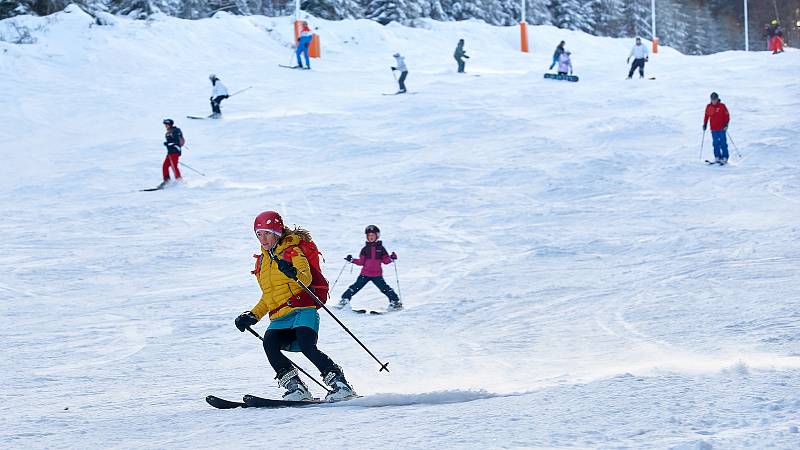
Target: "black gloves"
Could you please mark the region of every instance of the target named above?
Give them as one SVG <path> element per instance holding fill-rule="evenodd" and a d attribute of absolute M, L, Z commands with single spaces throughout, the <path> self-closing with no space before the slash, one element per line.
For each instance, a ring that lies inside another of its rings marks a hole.
<path fill-rule="evenodd" d="M 392 252 L 390 256 L 390 257 L 392 260 L 396 260 L 397 258 L 397 256 L 395 252 Z"/>
<path fill-rule="evenodd" d="M 396 70 L 397 70 L 395 66 L 394 68 L 392 65 L 391 70 L 395 71 Z"/>
<path fill-rule="evenodd" d="M 704 124 L 703 127 L 703 131 L 706 131 L 707 127 L 708 126 Z"/>
<path fill-rule="evenodd" d="M 250 311 L 246 311 L 238 316 L 235 320 L 235 324 L 237 328 L 240 332 L 243 332 L 249 327 L 256 324 L 258 322 L 258 318 Z"/>
<path fill-rule="evenodd" d="M 296 279 L 297 275 L 297 269 L 293 266 L 291 262 L 284 260 L 278 260 L 277 262 L 278 268 L 283 274 L 292 279 Z"/>
<path fill-rule="evenodd" d="M 353 258 L 351 254 L 350 256 L 349 253 L 344 259 L 348 261 L 349 262 L 351 262 Z"/>

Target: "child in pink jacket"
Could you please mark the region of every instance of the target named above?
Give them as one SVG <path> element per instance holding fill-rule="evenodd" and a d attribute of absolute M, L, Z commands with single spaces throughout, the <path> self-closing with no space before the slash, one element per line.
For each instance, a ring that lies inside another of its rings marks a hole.
<path fill-rule="evenodd" d="M 389 310 L 400 310 L 403 306 L 398 296 L 391 287 L 387 284 L 382 275 L 382 264 L 389 264 L 398 258 L 393 251 L 390 255 L 379 239 L 380 231 L 376 225 L 368 225 L 365 230 L 367 240 L 358 258 L 354 259 L 351 255 L 347 255 L 346 260 L 358 266 L 362 266 L 362 270 L 356 281 L 343 293 L 338 306 L 340 308 L 348 305 L 353 295 L 360 291 L 371 280 L 389 300 Z"/>

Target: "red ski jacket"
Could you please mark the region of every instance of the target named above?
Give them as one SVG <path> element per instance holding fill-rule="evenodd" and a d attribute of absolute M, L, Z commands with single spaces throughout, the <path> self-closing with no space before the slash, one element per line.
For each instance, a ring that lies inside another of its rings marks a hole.
<path fill-rule="evenodd" d="M 722 131 L 726 126 L 727 128 L 730 118 L 729 113 L 725 105 L 720 101 L 715 105 L 711 103 L 708 104 L 705 111 L 704 125 L 705 127 L 710 120 L 711 131 Z"/>

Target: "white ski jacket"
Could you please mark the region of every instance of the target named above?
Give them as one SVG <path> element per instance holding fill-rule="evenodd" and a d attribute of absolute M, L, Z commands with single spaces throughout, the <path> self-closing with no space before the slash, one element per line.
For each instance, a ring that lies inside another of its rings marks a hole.
<path fill-rule="evenodd" d="M 403 72 L 408 70 L 405 63 L 404 58 L 403 56 L 394 56 L 397 61 L 396 68 L 398 71 Z"/>
<path fill-rule="evenodd" d="M 634 45 L 630 53 L 629 58 L 632 57 L 635 59 L 643 59 L 649 56 L 649 52 L 647 46 L 643 44 L 639 45 Z"/>
<path fill-rule="evenodd" d="M 226 96 L 228 95 L 228 91 L 227 89 L 222 82 L 221 82 L 218 78 L 212 88 L 212 95 L 211 93 L 212 98 L 215 98 L 221 96 Z"/>

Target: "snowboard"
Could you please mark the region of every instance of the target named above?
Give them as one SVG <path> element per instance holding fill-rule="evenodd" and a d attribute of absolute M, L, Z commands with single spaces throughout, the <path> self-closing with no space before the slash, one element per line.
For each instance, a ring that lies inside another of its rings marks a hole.
<path fill-rule="evenodd" d="M 277 65 L 280 67 L 291 69 L 308 70 L 310 70 L 310 68 L 305 68 L 301 66 L 291 66 L 279 64 Z"/>
<path fill-rule="evenodd" d="M 544 76 L 545 79 L 550 79 L 566 81 L 572 82 L 576 82 L 580 81 L 578 76 L 570 75 L 564 75 L 548 73 L 545 73 Z"/>
<path fill-rule="evenodd" d="M 393 93 L 382 93 L 382 95 L 386 96 L 390 96 L 406 94 L 415 94 L 418 92 L 397 92 Z"/>

